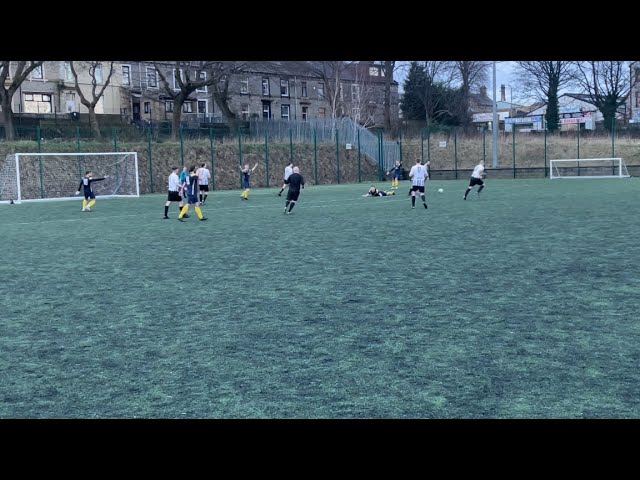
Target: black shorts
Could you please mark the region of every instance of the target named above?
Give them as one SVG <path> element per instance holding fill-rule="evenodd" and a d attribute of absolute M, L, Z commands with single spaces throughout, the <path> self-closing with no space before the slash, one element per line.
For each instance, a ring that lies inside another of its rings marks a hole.
<path fill-rule="evenodd" d="M 484 183 L 482 179 L 471 177 L 470 180 L 469 186 L 472 187 L 476 185 L 484 185 Z"/>
<path fill-rule="evenodd" d="M 85 200 L 94 199 L 96 198 L 94 193 L 92 192 L 94 191 L 86 191 L 85 189 L 84 194 L 84 196 Z"/>
<path fill-rule="evenodd" d="M 425 187 L 423 184 L 423 186 L 412 185 L 412 191 L 418 191 L 422 193 L 426 192 L 425 191 Z"/>
<path fill-rule="evenodd" d="M 287 197 L 287 201 L 297 201 L 299 196 L 300 192 L 299 190 L 288 190 Z"/>
<path fill-rule="evenodd" d="M 199 185 L 199 189 L 201 192 L 205 191 L 203 192 L 208 192 L 209 190 L 208 184 L 206 185 Z"/>
<path fill-rule="evenodd" d="M 182 201 L 182 197 L 180 196 L 178 191 L 169 191 L 167 200 L 171 202 L 178 202 Z"/>

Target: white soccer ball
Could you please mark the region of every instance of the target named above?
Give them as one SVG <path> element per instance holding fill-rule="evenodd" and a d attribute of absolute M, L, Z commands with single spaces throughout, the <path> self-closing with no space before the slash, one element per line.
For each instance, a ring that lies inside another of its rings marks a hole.
<path fill-rule="evenodd" d="M 439 193 L 443 193 L 445 191 L 441 188 L 439 188 L 438 191 Z"/>

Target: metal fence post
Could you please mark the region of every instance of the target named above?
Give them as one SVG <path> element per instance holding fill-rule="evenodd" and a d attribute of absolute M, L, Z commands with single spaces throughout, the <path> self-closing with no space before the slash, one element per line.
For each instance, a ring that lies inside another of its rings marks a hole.
<path fill-rule="evenodd" d="M 515 124 L 512 124 L 512 151 L 513 171 L 513 177 L 515 180 L 516 176 L 516 144 L 515 135 L 516 131 Z"/>
<path fill-rule="evenodd" d="M 486 164 L 486 126 L 483 126 L 482 134 L 483 148 L 483 163 Z"/>
<path fill-rule="evenodd" d="M 547 149 L 547 128 L 545 120 L 543 115 L 542 119 L 543 121 L 543 126 L 542 124 L 544 135 L 544 173 L 545 179 L 548 175 L 548 170 L 547 166 L 548 162 Z"/>
<path fill-rule="evenodd" d="M 180 145 L 181 163 L 183 167 L 185 165 L 184 156 L 184 144 L 183 131 L 183 127 L 181 126 L 179 131 L 180 139 Z"/>
<path fill-rule="evenodd" d="M 238 137 L 239 153 L 239 163 L 242 170 L 243 163 L 242 146 L 240 128 L 238 127 L 237 133 Z M 240 188 L 244 187 L 243 186 L 243 180 L 242 182 L 243 177 L 243 173 L 241 171 L 240 176 Z"/>
<path fill-rule="evenodd" d="M 210 148 L 211 164 L 212 168 L 211 169 L 211 175 L 212 191 L 215 191 L 215 168 L 214 141 L 214 134 L 213 129 L 211 126 L 209 129 Z"/>
<path fill-rule="evenodd" d="M 152 150 L 151 135 L 151 131 L 147 130 L 148 151 L 149 161 L 149 167 L 150 189 L 150 193 L 154 193 L 153 171 L 152 162 Z"/>
<path fill-rule="evenodd" d="M 41 198 L 45 198 L 44 183 L 44 168 L 42 156 L 39 156 L 39 162 L 40 184 Z M 41 129 L 39 124 L 36 129 L 38 148 L 38 152 L 42 154 L 42 145 L 41 140 L 42 142 Z"/>
<path fill-rule="evenodd" d="M 358 128 L 357 132 L 358 152 L 358 181 L 360 184 L 362 180 L 361 177 L 361 150 L 360 135 L 360 131 Z"/>
<path fill-rule="evenodd" d="M 289 128 L 290 150 L 290 162 L 294 162 L 293 139 L 292 138 L 292 130 L 293 129 Z"/>
<path fill-rule="evenodd" d="M 266 179 L 266 186 L 269 187 L 269 159 L 268 138 L 268 131 L 269 130 L 265 129 L 265 157 Z"/>
<path fill-rule="evenodd" d="M 430 131 L 430 127 L 428 127 L 427 130 L 427 161 L 430 162 L 430 137 L 431 133 Z"/>
<path fill-rule="evenodd" d="M 458 179 L 458 168 L 457 147 L 457 130 L 454 126 L 454 154 L 455 174 L 455 178 Z"/>
<path fill-rule="evenodd" d="M 340 170 L 339 141 L 339 136 L 337 127 L 335 131 L 336 145 L 336 151 L 337 171 L 337 182 L 339 185 L 340 181 Z"/>
<path fill-rule="evenodd" d="M 317 153 L 317 130 L 318 129 L 314 128 L 314 172 L 315 183 L 317 186 L 318 182 L 318 174 Z"/>

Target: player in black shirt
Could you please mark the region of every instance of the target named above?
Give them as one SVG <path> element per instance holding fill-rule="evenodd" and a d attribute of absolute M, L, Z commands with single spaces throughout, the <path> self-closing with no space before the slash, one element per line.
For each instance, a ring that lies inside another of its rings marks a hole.
<path fill-rule="evenodd" d="M 383 191 L 379 190 L 374 186 L 372 185 L 369 190 L 368 193 L 363 195 L 363 197 L 380 197 L 384 196 L 395 195 L 395 191 L 391 190 L 387 191 Z"/>
<path fill-rule="evenodd" d="M 285 207 L 283 213 L 290 214 L 298 199 L 300 192 L 301 188 L 304 189 L 304 184 L 305 184 L 303 176 L 298 172 L 300 172 L 299 167 L 293 167 L 293 172 L 285 181 L 286 184 L 289 185 Z"/>
<path fill-rule="evenodd" d="M 106 180 L 109 176 L 98 178 L 93 178 L 93 172 L 87 171 L 84 176 L 81 180 L 75 195 L 79 195 L 82 188 L 84 194 L 84 198 L 82 206 L 82 211 L 90 212 L 92 207 L 96 202 L 94 193 L 91 186 L 91 183 Z"/>

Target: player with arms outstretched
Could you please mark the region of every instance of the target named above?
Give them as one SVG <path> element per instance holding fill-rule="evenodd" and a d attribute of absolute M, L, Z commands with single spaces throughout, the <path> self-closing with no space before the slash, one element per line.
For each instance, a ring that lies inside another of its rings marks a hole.
<path fill-rule="evenodd" d="M 244 167 L 239 167 L 243 175 L 243 186 L 244 190 L 241 195 L 242 200 L 248 200 L 250 191 L 250 179 L 252 172 L 257 168 L 258 164 L 257 161 L 253 168 L 250 168 L 248 164 L 245 164 Z"/>
<path fill-rule="evenodd" d="M 84 198 L 82 206 L 82 212 L 91 212 L 91 207 L 93 207 L 96 202 L 95 198 L 96 198 L 91 185 L 94 182 L 102 181 L 110 177 L 108 175 L 104 177 L 97 178 L 93 178 L 93 172 L 89 171 L 86 171 L 85 176 L 81 180 L 75 195 L 79 195 L 82 188 L 84 194 Z"/>

